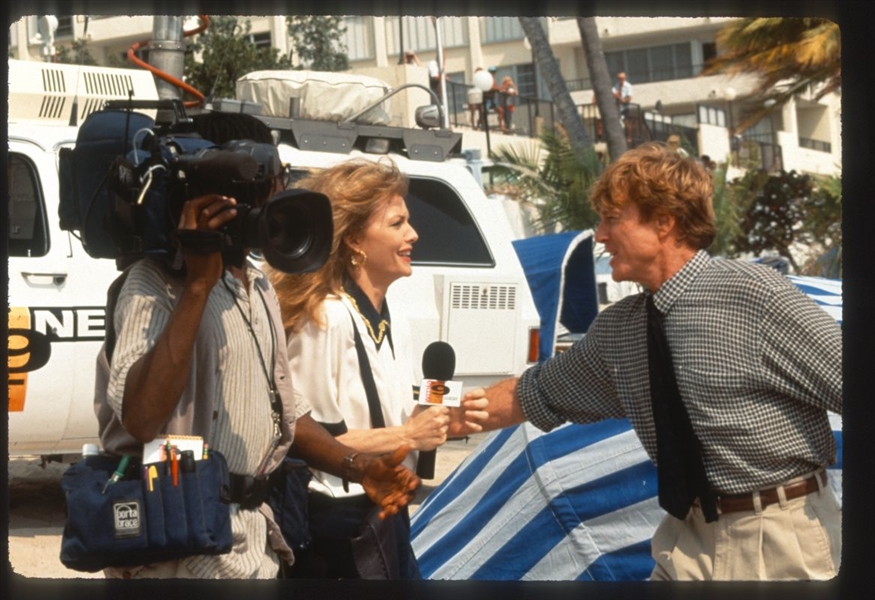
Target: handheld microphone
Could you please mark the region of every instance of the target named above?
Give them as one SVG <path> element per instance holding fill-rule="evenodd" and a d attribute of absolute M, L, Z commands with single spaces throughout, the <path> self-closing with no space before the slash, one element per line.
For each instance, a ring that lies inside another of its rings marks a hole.
<path fill-rule="evenodd" d="M 451 345 L 442 341 L 435 341 L 428 345 L 423 353 L 422 364 L 423 380 L 420 388 L 419 403 L 424 405 L 439 404 L 453 405 L 452 388 L 457 387 L 454 406 L 459 406 L 461 395 L 461 382 L 451 382 L 455 369 L 455 353 Z M 417 475 L 423 479 L 433 479 L 436 455 L 436 450 L 420 452 L 417 468 Z"/>

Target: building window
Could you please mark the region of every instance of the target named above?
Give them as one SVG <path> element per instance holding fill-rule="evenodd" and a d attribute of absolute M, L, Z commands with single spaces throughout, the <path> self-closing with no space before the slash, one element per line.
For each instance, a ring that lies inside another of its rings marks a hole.
<path fill-rule="evenodd" d="M 404 51 L 415 51 L 423 65 L 436 58 L 437 39 L 435 29 L 430 17 L 402 16 L 404 17 L 386 17 L 386 30 L 388 55 L 397 57 L 402 43 L 402 31 Z M 468 40 L 466 18 L 458 17 L 442 17 L 439 22 L 441 29 L 441 40 L 443 48 L 468 47 Z M 399 23 L 403 29 L 399 29 Z"/>
<path fill-rule="evenodd" d="M 514 17 L 484 17 L 481 22 L 481 37 L 484 43 L 492 43 L 522 40 L 525 36 L 518 18 Z"/>
<path fill-rule="evenodd" d="M 70 37 L 72 38 L 74 34 L 73 23 L 73 17 L 69 15 L 65 16 L 58 16 L 58 27 L 55 36 L 57 38 Z"/>
<path fill-rule="evenodd" d="M 342 20 L 346 30 L 343 38 L 343 42 L 347 49 L 347 55 L 350 61 L 366 60 L 373 59 L 375 54 L 373 40 L 373 17 L 367 16 L 347 16 Z"/>
<path fill-rule="evenodd" d="M 620 72 L 625 72 L 629 81 L 632 85 L 651 82 L 671 80 L 693 77 L 699 69 L 694 69 L 691 44 L 687 42 L 676 44 L 611 52 L 605 52 L 605 58 L 610 72 L 613 78 Z"/>
<path fill-rule="evenodd" d="M 701 46 L 702 48 L 702 59 L 704 64 L 713 59 L 717 56 L 716 42 L 703 42 Z"/>
<path fill-rule="evenodd" d="M 533 97 L 537 97 L 538 88 L 535 81 L 535 68 L 534 64 L 520 64 L 515 66 L 516 72 L 516 76 L 514 79 L 518 88 L 518 93 L 522 96 Z"/>
<path fill-rule="evenodd" d="M 271 36 L 270 32 L 264 32 L 260 33 L 251 34 L 248 36 L 251 44 L 260 49 L 267 48 L 272 48 L 272 43 Z"/>

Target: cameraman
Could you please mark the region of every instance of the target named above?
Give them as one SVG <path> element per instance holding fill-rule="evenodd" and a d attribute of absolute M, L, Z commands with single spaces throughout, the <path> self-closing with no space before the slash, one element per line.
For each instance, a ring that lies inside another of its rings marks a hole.
<path fill-rule="evenodd" d="M 362 483 L 371 498 L 392 515 L 408 503 L 419 482 L 415 475 L 400 465 L 407 451 L 405 447 L 382 457 L 360 454 L 341 444 L 310 418 L 307 404 L 296 402 L 289 373 L 282 323 L 275 294 L 267 278 L 247 260 L 247 248 L 208 251 L 192 243 L 182 241 L 183 267 L 174 269 L 166 260 L 142 258 L 127 269 L 114 308 L 106 317 L 117 341 L 110 357 L 104 349 L 99 356 L 95 400 L 102 444 L 112 454 L 140 454 L 143 444 L 163 435 L 197 435 L 226 457 L 232 477 L 231 521 L 234 543 L 231 553 L 213 556 L 204 555 L 128 568 L 108 568 L 104 573 L 111 578 L 276 578 L 282 560 L 290 564 L 295 560 L 265 504 L 244 508 L 234 482 L 248 476 L 262 482 L 282 461 L 294 439 L 295 450 L 312 465 Z M 223 227 L 236 216 L 236 199 L 220 194 L 207 194 L 185 201 L 178 219 L 178 239 L 206 235 Z M 200 121 L 200 135 L 218 144 L 242 135 L 257 142 L 272 144 L 269 130 L 257 119 L 244 115 L 212 115 Z M 266 188 L 256 202 L 261 204 L 280 188 L 279 156 L 273 147 Z"/>

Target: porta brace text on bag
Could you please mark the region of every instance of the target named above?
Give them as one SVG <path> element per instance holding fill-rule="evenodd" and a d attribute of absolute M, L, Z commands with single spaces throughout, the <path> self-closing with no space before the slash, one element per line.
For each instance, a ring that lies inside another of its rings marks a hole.
<path fill-rule="evenodd" d="M 197 460 L 178 470 L 175 485 L 171 468 L 162 463 L 141 465 L 139 459 L 131 460 L 120 480 L 107 486 L 107 482 L 120 464 L 119 457 L 95 456 L 84 458 L 67 469 L 60 480 L 67 504 L 67 519 L 62 538 L 60 559 L 65 566 L 78 571 L 95 572 L 108 567 L 135 566 L 199 555 L 225 554 L 231 550 L 229 474 L 226 459 L 218 452 L 211 450 L 205 459 Z"/>

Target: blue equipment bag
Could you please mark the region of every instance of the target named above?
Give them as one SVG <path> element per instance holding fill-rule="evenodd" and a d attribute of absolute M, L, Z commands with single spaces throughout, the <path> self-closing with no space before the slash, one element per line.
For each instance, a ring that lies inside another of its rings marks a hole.
<path fill-rule="evenodd" d="M 230 519 L 230 479 L 226 460 L 218 451 L 210 450 L 207 459 L 195 460 L 190 472 L 180 467 L 176 486 L 169 467 L 162 463 L 140 465 L 138 460 L 132 460 L 121 479 L 107 486 L 107 482 L 120 464 L 119 458 L 105 455 L 86 457 L 69 467 L 62 476 L 61 485 L 66 499 L 67 519 L 62 538 L 60 559 L 65 566 L 78 571 L 95 572 L 108 567 L 135 566 L 199 555 L 211 555 L 229 553 L 232 546 Z"/>
<path fill-rule="evenodd" d="M 287 456 L 276 470 L 271 475 L 271 486 L 267 503 L 271 508 L 274 515 L 274 520 L 279 526 L 286 543 L 297 553 L 307 548 L 312 540 L 309 528 L 308 503 L 308 485 L 311 479 L 311 474 L 307 465 L 303 460 L 292 458 Z"/>

